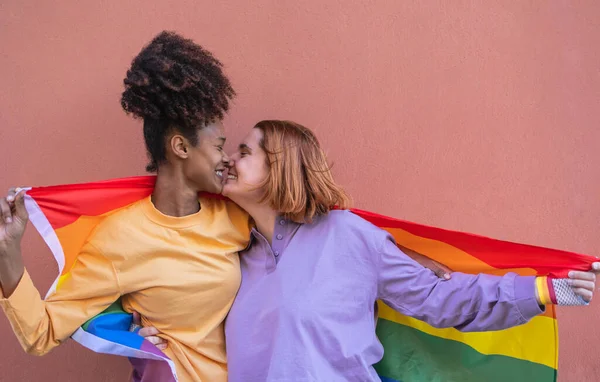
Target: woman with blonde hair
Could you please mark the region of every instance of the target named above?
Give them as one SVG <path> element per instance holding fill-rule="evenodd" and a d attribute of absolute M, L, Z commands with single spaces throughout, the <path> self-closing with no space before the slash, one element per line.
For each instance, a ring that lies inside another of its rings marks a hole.
<path fill-rule="evenodd" d="M 198 196 L 199 192 L 220 193 L 229 159 L 223 149 L 225 138 L 223 120 L 235 92 L 219 61 L 200 45 L 173 32 L 164 31 L 149 42 L 133 59 L 125 77 L 121 105 L 127 113 L 143 121 L 143 134 L 149 160 L 146 170 L 157 173 L 153 195 L 123 209 L 107 218 L 90 235 L 60 288 L 43 301 L 24 266 L 20 245 L 28 219 L 23 192 L 12 188 L 6 198 L 0 198 L 0 304 L 24 350 L 33 355 L 44 355 L 64 342 L 85 322 L 120 300 L 125 311 L 142 313 L 145 325 L 154 325 L 162 334 L 161 343 L 152 339 L 174 363 L 179 381 L 227 381 L 227 365 L 223 323 L 239 287 L 241 275 L 237 252 L 246 247 L 250 234 L 249 216 L 233 203 L 222 198 Z M 173 379 L 172 371 L 164 361 L 132 359 L 134 381 L 168 381 Z M 443 268 L 420 256 L 420 261 L 443 273 Z"/>
<path fill-rule="evenodd" d="M 388 233 L 348 211 L 349 198 L 332 177 L 325 155 L 313 133 L 302 125 L 288 121 L 261 121 L 253 128 L 232 157 L 223 193 L 250 214 L 257 226 L 252 231 L 249 247 L 241 253 L 242 283 L 226 322 L 226 338 L 230 382 L 265 381 L 380 381 L 373 367 L 382 357 L 383 349 L 375 334 L 375 301 L 380 299 L 397 311 L 424 321 L 436 327 L 454 327 L 464 331 L 485 331 L 502 329 L 522 324 L 543 312 L 546 301 L 538 296 L 547 296 L 549 285 L 536 282 L 536 277 L 517 276 L 511 273 L 504 276 L 476 275 L 453 273 L 450 280 L 440 279 L 407 256 Z M 592 272 L 570 272 L 570 280 L 561 280 L 570 290 L 557 303 L 587 304 L 592 298 L 595 276 L 600 263 L 594 263 Z"/>

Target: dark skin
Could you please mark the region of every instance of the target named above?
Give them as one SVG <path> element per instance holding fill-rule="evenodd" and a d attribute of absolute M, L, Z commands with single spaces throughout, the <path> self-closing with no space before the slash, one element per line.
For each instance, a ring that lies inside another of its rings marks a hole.
<path fill-rule="evenodd" d="M 198 192 L 220 193 L 222 188 L 221 179 L 215 172 L 227 168 L 229 159 L 223 150 L 225 139 L 223 127 L 220 121 L 198 131 L 198 144 L 194 146 L 181 134 L 174 134 L 167 139 L 167 161 L 159 166 L 155 188 L 152 195 L 152 202 L 159 211 L 165 215 L 179 217 L 197 213 L 200 208 L 197 196 Z M 17 188 L 12 188 L 5 198 L 0 198 L 0 284 L 4 297 L 11 296 L 18 284 L 24 272 L 24 266 L 21 250 L 21 242 L 28 220 L 28 215 L 24 205 L 24 192 Z M 433 271 L 441 278 L 450 278 L 451 269 L 411 250 L 403 248 L 409 256 Z"/>
<path fill-rule="evenodd" d="M 280 214 L 269 205 L 260 201 L 260 192 L 256 193 L 253 187 L 265 177 L 266 153 L 258 147 L 263 135 L 257 129 L 253 129 L 244 142 L 239 147 L 239 152 L 232 155 L 232 169 L 230 170 L 235 176 L 234 180 L 229 188 L 224 187 L 224 194 L 234 200 L 252 216 L 258 229 L 269 241 L 273 235 L 274 217 Z M 594 263 L 591 272 L 583 272 L 573 271 L 569 273 L 570 281 L 574 288 L 575 293 L 582 297 L 587 301 L 591 300 L 595 284 L 595 275 L 600 269 L 600 263 Z M 450 270 L 431 259 L 413 250 L 400 246 L 401 250 L 423 266 L 433 270 L 439 278 L 448 279 Z M 154 327 L 145 327 L 140 330 L 139 334 L 162 350 L 167 346 L 167 342 L 159 336 L 159 331 Z M 134 314 L 134 325 L 141 325 L 139 314 Z M 237 201 L 232 194 L 232 190 L 237 192 Z M 536 298 L 541 305 L 541 302 L 536 290 Z M 375 319 L 377 314 L 375 309 Z"/>
<path fill-rule="evenodd" d="M 198 199 L 198 192 L 220 193 L 222 187 L 219 172 L 227 167 L 229 159 L 223 150 L 225 139 L 222 123 L 218 121 L 198 130 L 198 143 L 194 146 L 182 135 L 174 133 L 165 142 L 167 150 L 167 161 L 159 166 L 155 188 L 152 194 L 152 202 L 161 213 L 170 216 L 179 217 L 194 214 L 201 208 Z M 0 286 L 5 299 L 12 295 L 24 273 L 24 265 L 21 250 L 21 242 L 28 220 L 28 215 L 24 203 L 24 193 L 20 188 L 9 189 L 8 195 L 0 200 Z"/>

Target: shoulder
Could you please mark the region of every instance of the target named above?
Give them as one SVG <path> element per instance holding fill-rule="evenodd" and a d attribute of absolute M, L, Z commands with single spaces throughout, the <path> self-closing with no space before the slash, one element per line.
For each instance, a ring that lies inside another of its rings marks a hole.
<path fill-rule="evenodd" d="M 144 199 L 129 205 L 121 208 L 104 216 L 86 217 L 82 218 L 88 221 L 82 221 L 81 230 L 89 229 L 86 242 L 102 252 L 107 243 L 115 243 L 132 237 L 133 231 L 139 230 L 140 221 L 146 219 L 141 205 Z"/>
<path fill-rule="evenodd" d="M 236 204 L 230 200 L 226 198 L 216 195 L 207 195 L 200 197 L 200 201 L 202 208 L 205 208 L 211 210 L 211 212 L 217 215 L 226 216 L 234 220 L 242 220 L 247 222 L 249 219 L 248 213 Z"/>
<path fill-rule="evenodd" d="M 103 217 L 97 217 L 98 219 L 102 219 L 93 230 L 94 236 L 110 234 L 113 234 L 138 223 L 144 215 L 142 207 L 143 199 L 116 210 Z"/>
<path fill-rule="evenodd" d="M 390 236 L 387 232 L 349 210 L 333 210 L 326 215 L 318 217 L 314 222 L 308 225 L 313 225 L 312 229 L 322 234 L 326 232 L 345 238 L 346 242 L 353 245 L 358 242 L 362 242 L 373 248 L 377 248 Z"/>
<path fill-rule="evenodd" d="M 230 200 L 216 195 L 209 195 L 200 197 L 200 203 L 202 207 L 210 212 L 208 215 L 215 219 L 222 221 L 227 221 L 236 226 L 243 226 L 248 227 L 250 218 L 248 213 L 236 204 Z"/>
<path fill-rule="evenodd" d="M 228 199 L 219 196 L 211 195 L 200 197 L 201 208 L 205 209 L 206 214 L 204 215 L 210 219 L 212 229 L 214 229 L 213 234 L 221 240 L 229 240 L 239 250 L 246 247 L 250 237 L 251 226 L 249 214 L 239 206 Z"/>
<path fill-rule="evenodd" d="M 316 224 L 325 225 L 331 228 L 366 232 L 367 233 L 374 233 L 382 231 L 380 228 L 349 210 L 334 210 L 325 215 L 320 217 Z"/>

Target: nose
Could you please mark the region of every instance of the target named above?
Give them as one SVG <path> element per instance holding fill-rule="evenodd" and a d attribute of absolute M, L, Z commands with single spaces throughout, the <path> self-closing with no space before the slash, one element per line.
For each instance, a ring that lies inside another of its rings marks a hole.
<path fill-rule="evenodd" d="M 222 161 L 226 166 L 230 160 L 229 156 L 223 151 L 222 156 Z"/>

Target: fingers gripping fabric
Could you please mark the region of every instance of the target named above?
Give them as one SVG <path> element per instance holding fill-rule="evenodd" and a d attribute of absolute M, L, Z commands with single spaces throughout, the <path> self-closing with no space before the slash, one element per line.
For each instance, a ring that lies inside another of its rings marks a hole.
<path fill-rule="evenodd" d="M 541 303 L 544 304 L 551 304 L 565 306 L 575 306 L 588 305 L 589 303 L 580 296 L 576 294 L 574 289 L 570 284 L 570 279 L 564 278 L 558 278 L 538 277 L 536 280 L 536 284 Z"/>

